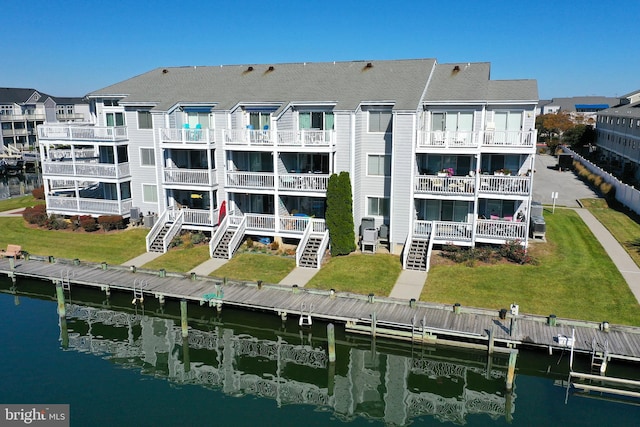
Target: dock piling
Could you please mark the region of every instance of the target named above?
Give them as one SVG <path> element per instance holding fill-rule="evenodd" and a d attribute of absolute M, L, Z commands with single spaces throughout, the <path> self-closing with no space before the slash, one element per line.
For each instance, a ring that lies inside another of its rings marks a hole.
<path fill-rule="evenodd" d="M 513 388 L 513 384 L 515 373 L 515 369 L 517 357 L 517 351 L 512 351 L 510 354 L 508 368 L 506 384 L 506 390 L 510 392 Z"/>
<path fill-rule="evenodd" d="M 62 283 L 57 283 L 56 286 L 56 291 L 58 306 L 58 313 L 60 317 L 65 317 L 66 315 L 65 300 L 64 291 Z"/>
<path fill-rule="evenodd" d="M 181 299 L 180 303 L 181 315 L 181 319 L 182 337 L 187 337 L 188 335 L 188 330 L 187 309 L 187 303 L 186 299 Z"/>
<path fill-rule="evenodd" d="M 453 309 L 455 314 L 460 314 L 461 312 L 461 304 L 459 303 L 455 303 Z"/>
<path fill-rule="evenodd" d="M 10 270 L 15 270 L 15 258 L 13 257 L 9 257 Z"/>
<path fill-rule="evenodd" d="M 332 322 L 327 325 L 328 348 L 329 360 L 330 364 L 336 361 L 335 346 L 335 328 Z"/>

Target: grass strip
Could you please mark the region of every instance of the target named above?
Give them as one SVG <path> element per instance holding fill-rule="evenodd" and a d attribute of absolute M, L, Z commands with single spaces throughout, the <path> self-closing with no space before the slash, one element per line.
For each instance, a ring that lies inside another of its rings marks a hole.
<path fill-rule="evenodd" d="M 264 254 L 255 254 L 241 253 L 235 255 L 232 259 L 220 268 L 211 273 L 210 276 L 221 277 L 227 277 L 231 279 L 256 282 L 260 280 L 266 283 L 278 283 L 292 271 L 295 267 L 295 259 L 286 257 L 275 256 Z"/>

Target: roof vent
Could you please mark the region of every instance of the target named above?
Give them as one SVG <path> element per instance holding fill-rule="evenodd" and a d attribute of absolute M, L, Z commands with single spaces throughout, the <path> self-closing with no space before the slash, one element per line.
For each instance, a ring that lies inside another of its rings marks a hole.
<path fill-rule="evenodd" d="M 255 69 L 251 66 L 248 66 L 247 71 L 250 72 L 254 70 Z"/>
<path fill-rule="evenodd" d="M 167 69 L 163 69 L 162 72 L 163 74 L 167 74 L 168 72 L 168 70 Z"/>
<path fill-rule="evenodd" d="M 460 71 L 460 67 L 457 65 L 455 65 L 453 69 L 453 72 L 458 72 Z"/>
<path fill-rule="evenodd" d="M 368 68 L 372 68 L 373 66 L 374 65 L 370 62 L 368 62 L 365 67 Z"/>
<path fill-rule="evenodd" d="M 269 66 L 266 72 L 273 72 L 275 70 L 274 66 Z"/>

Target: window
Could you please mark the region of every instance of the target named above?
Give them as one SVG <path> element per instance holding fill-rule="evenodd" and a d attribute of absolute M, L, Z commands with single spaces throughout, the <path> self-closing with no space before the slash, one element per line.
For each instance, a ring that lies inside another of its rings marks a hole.
<path fill-rule="evenodd" d="M 118 100 L 114 100 L 104 99 L 103 102 L 104 106 L 117 106 L 119 105 Z"/>
<path fill-rule="evenodd" d="M 157 187 L 156 185 L 146 184 L 142 184 L 143 194 L 143 202 L 148 203 L 157 203 L 158 200 L 157 195 Z"/>
<path fill-rule="evenodd" d="M 152 129 L 152 120 L 151 113 L 148 111 L 138 111 L 138 128 L 141 129 Z"/>
<path fill-rule="evenodd" d="M 118 112 L 114 113 L 106 113 L 106 126 L 112 127 L 115 126 L 124 126 L 124 114 L 121 112 Z"/>
<path fill-rule="evenodd" d="M 392 131 L 392 115 L 391 111 L 377 111 L 373 110 L 368 112 L 369 125 L 368 130 L 370 132 L 383 132 L 388 133 Z"/>
<path fill-rule="evenodd" d="M 270 120 L 271 114 L 268 112 L 251 111 L 249 114 L 249 125 L 252 129 L 259 130 L 265 130 L 269 129 L 270 124 Z"/>
<path fill-rule="evenodd" d="M 334 116 L 332 112 L 299 112 L 299 129 L 334 130 Z"/>
<path fill-rule="evenodd" d="M 140 162 L 141 166 L 155 166 L 155 156 L 154 149 L 150 148 L 140 148 Z"/>
<path fill-rule="evenodd" d="M 368 211 L 368 215 L 379 216 L 389 216 L 389 198 L 368 197 L 367 200 Z"/>
<path fill-rule="evenodd" d="M 391 159 L 390 155 L 368 155 L 368 165 L 367 174 L 374 176 L 391 176 Z"/>
<path fill-rule="evenodd" d="M 466 112 L 438 112 L 432 114 L 432 131 L 472 131 L 473 125 L 473 118 L 474 114 L 471 110 Z"/>
<path fill-rule="evenodd" d="M 187 123 L 191 129 L 197 129 L 198 127 L 206 129 L 210 127 L 210 112 L 205 112 L 190 111 L 186 112 L 187 116 Z"/>

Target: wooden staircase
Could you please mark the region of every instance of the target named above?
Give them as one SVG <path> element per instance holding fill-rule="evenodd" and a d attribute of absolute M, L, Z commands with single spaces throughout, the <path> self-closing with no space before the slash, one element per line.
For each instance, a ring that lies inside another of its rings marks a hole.
<path fill-rule="evenodd" d="M 172 224 L 168 223 L 165 223 L 162 229 L 153 241 L 150 247 L 149 252 L 152 252 L 163 253 L 163 239 L 171 227 Z"/>
<path fill-rule="evenodd" d="M 413 239 L 410 246 L 408 256 L 407 255 L 406 267 L 408 270 L 427 271 L 427 257 L 429 242 L 428 240 L 420 239 Z"/>
<path fill-rule="evenodd" d="M 299 262 L 299 267 L 315 268 L 318 264 L 318 252 L 322 242 L 322 236 L 310 236 L 306 244 Z"/>
<path fill-rule="evenodd" d="M 214 250 L 212 254 L 213 258 L 225 259 L 229 259 L 229 243 L 234 235 L 236 231 L 235 229 L 227 229 L 219 243 Z"/>

